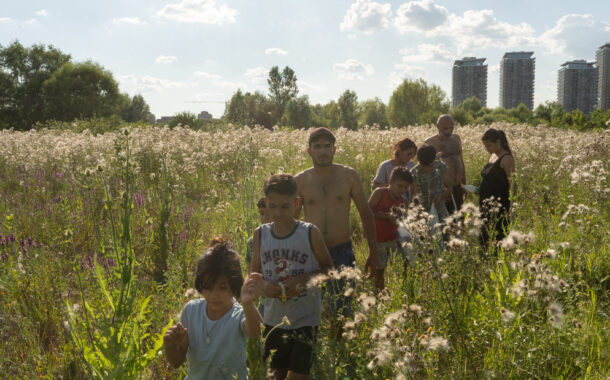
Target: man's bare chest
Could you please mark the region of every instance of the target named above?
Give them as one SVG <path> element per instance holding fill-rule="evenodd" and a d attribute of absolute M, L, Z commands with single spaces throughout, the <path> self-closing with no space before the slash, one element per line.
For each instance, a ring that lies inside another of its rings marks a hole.
<path fill-rule="evenodd" d="M 305 188 L 303 189 L 302 194 L 304 201 L 305 207 L 309 206 L 314 207 L 323 205 L 326 206 L 339 205 L 349 203 L 350 199 L 350 187 L 346 180 L 338 179 L 331 181 L 314 181 Z"/>

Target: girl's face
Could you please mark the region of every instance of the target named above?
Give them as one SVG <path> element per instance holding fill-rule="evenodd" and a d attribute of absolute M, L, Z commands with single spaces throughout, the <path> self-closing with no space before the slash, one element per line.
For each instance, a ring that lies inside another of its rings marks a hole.
<path fill-rule="evenodd" d="M 408 162 L 412 160 L 416 153 L 416 150 L 413 148 L 409 148 L 405 150 L 400 150 L 397 158 L 400 163 L 405 166 Z"/>
<path fill-rule="evenodd" d="M 500 148 L 501 144 L 500 140 L 493 142 L 489 140 L 483 140 L 483 143 L 486 150 L 491 154 L 498 152 Z"/>
<path fill-rule="evenodd" d="M 209 289 L 202 289 L 201 292 L 206 301 L 207 305 L 209 311 L 220 312 L 232 307 L 234 294 L 233 294 L 228 280 L 226 276 L 219 276 L 213 286 Z"/>
<path fill-rule="evenodd" d="M 397 179 L 399 180 L 390 180 L 389 185 L 389 192 L 393 195 L 391 196 L 397 197 L 402 196 L 409 187 L 410 184 L 402 179 Z"/>

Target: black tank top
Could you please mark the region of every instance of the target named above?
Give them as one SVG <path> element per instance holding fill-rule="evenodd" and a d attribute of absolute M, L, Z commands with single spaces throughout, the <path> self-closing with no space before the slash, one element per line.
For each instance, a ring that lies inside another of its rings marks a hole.
<path fill-rule="evenodd" d="M 481 170 L 482 181 L 479 187 L 479 205 L 482 206 L 484 200 L 493 196 L 494 198 L 499 200 L 504 209 L 507 210 L 510 208 L 509 192 L 509 181 L 506 172 L 501 166 L 501 160 L 506 155 L 510 155 L 510 153 L 505 153 L 492 163 L 487 163 Z"/>

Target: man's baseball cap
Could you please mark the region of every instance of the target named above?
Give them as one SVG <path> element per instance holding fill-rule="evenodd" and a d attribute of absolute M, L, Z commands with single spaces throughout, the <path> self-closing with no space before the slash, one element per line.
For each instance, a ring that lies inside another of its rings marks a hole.
<path fill-rule="evenodd" d="M 324 127 L 319 127 L 314 129 L 310 132 L 309 139 L 309 144 L 311 144 L 312 140 L 314 140 L 321 136 L 325 135 L 328 136 L 333 144 L 335 143 L 336 139 L 334 135 L 328 128 Z"/>

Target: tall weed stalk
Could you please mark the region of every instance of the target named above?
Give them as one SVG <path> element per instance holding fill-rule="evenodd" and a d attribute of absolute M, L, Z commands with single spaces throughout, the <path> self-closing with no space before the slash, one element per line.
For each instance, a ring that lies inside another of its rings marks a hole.
<path fill-rule="evenodd" d="M 109 218 L 110 232 L 108 249 L 102 241 L 94 263 L 95 282 L 101 294 L 98 298 L 86 289 L 81 275 L 75 267 L 83 308 L 79 315 L 74 307 L 68 304 L 71 337 L 80 350 L 92 376 L 99 379 L 128 379 L 139 378 L 161 350 L 163 332 L 155 336 L 151 337 L 148 331 L 151 321 L 148 317 L 150 296 L 146 297 L 138 295 L 138 281 L 135 275 L 136 258 L 132 246 L 130 221 L 133 204 L 134 173 L 131 158 L 129 132 L 125 129 L 115 142 L 118 161 L 121 168 L 121 182 L 122 188 L 118 207 L 119 225 L 114 219 L 116 206 L 108 182 L 104 178 L 105 198 L 105 209 Z M 111 274 L 98 263 L 97 256 L 106 254 L 107 249 L 113 254 L 117 265 Z"/>

